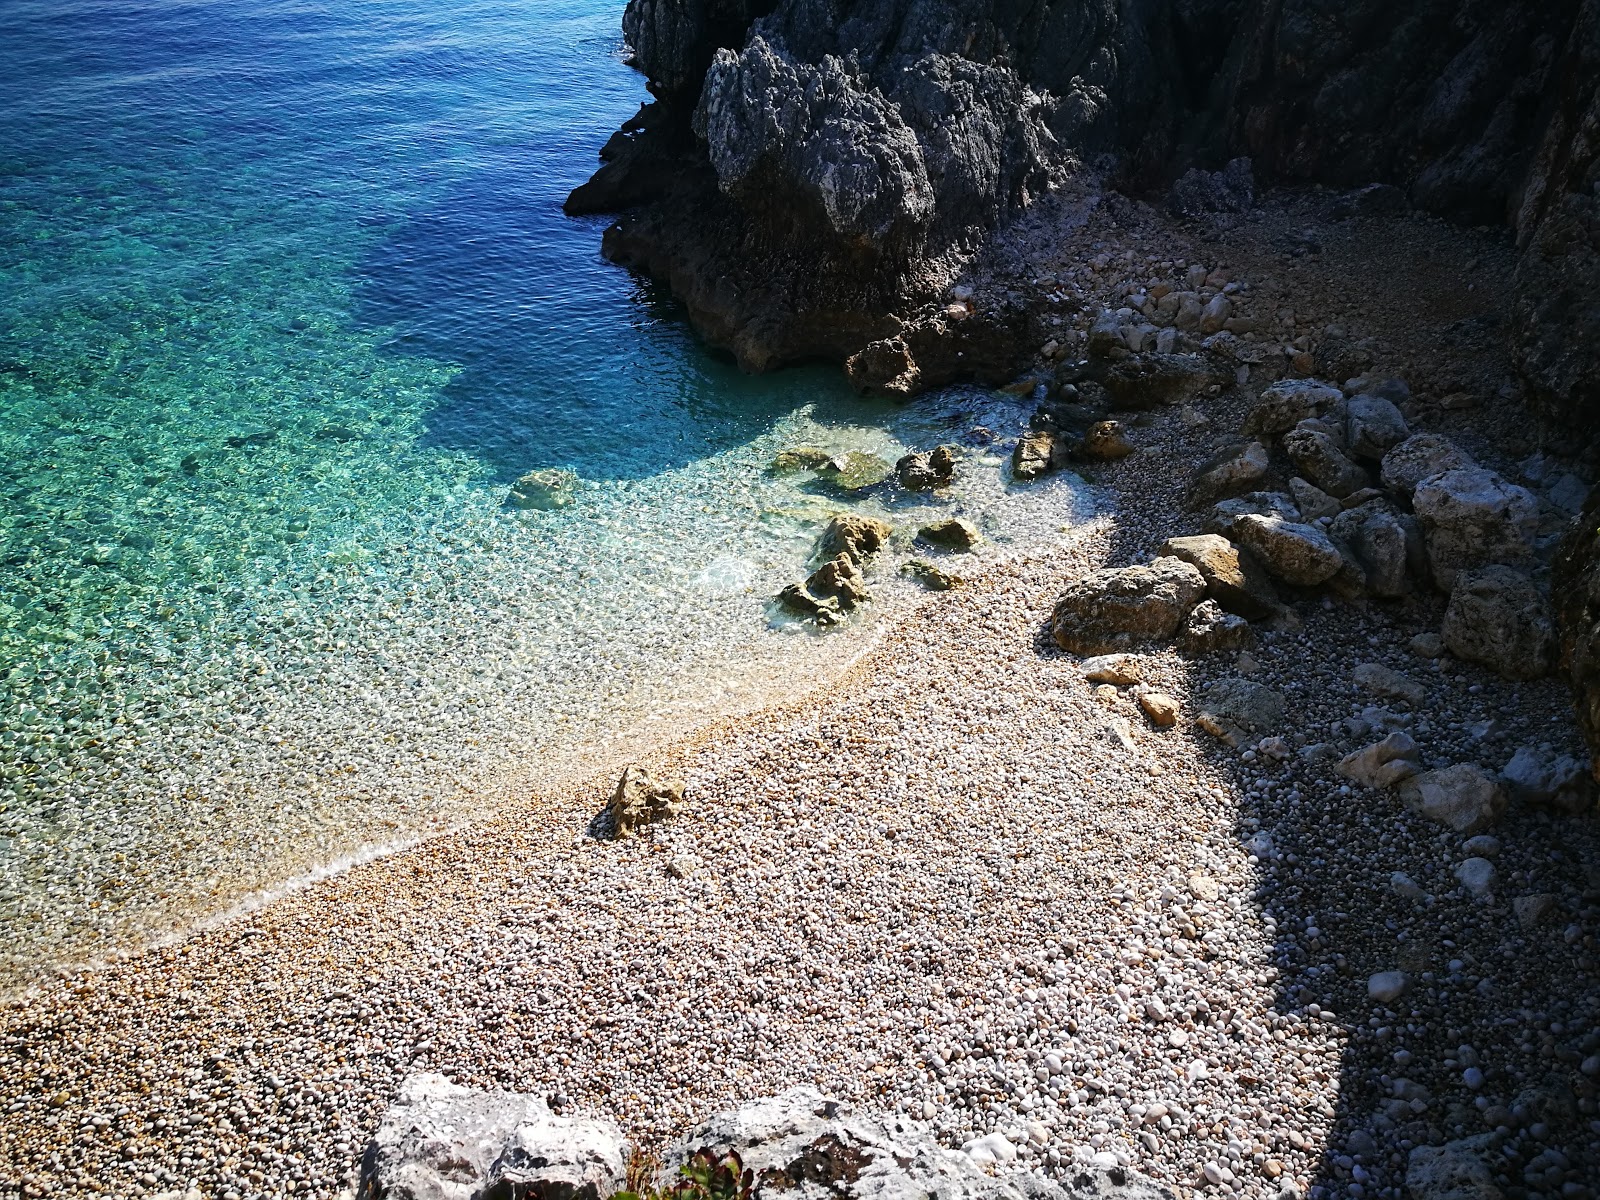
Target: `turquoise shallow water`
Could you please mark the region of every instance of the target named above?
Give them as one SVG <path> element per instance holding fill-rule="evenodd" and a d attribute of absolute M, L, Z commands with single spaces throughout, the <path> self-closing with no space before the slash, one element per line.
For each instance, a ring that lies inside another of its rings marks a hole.
<path fill-rule="evenodd" d="M 1001 431 L 1019 417 L 1007 399 L 955 393 L 903 410 L 856 400 L 823 368 L 750 379 L 696 345 L 665 296 L 598 258 L 601 221 L 565 219 L 559 202 L 592 169 L 596 147 L 645 97 L 619 46 L 620 0 L 430 3 L 16 0 L 0 7 L 0 754 L 0 985 L 25 979 L 42 964 L 112 951 L 316 868 L 490 808 L 577 751 L 755 702 L 795 671 L 823 671 L 870 636 L 871 617 L 824 639 L 797 631 L 767 601 L 801 567 L 820 522 L 843 505 L 811 479 L 766 472 L 776 451 L 804 441 L 894 455 L 983 424 Z M 850 501 L 900 518 L 959 510 L 981 521 L 997 546 L 1057 532 L 1075 503 L 1064 485 L 1017 492 L 995 459 L 976 454 L 964 488 L 935 502 L 884 493 Z M 507 484 L 535 467 L 575 472 L 576 502 L 555 514 L 506 508 Z M 880 616 L 912 593 L 885 571 Z"/>

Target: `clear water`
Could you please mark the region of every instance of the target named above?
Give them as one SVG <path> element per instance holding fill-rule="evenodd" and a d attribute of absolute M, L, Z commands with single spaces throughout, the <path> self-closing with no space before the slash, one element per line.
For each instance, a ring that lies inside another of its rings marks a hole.
<path fill-rule="evenodd" d="M 0 12 L 0 985 L 18 983 L 43 964 L 104 953 L 364 848 L 416 836 L 513 797 L 583 750 L 757 701 L 796 671 L 822 671 L 870 637 L 872 617 L 823 638 L 794 628 L 771 610 L 770 596 L 799 573 L 821 520 L 847 505 L 891 512 L 905 526 L 936 509 L 975 516 L 998 545 L 1055 534 L 1076 502 L 1065 484 L 1014 490 L 996 458 L 974 457 L 955 496 L 932 501 L 885 492 L 844 502 L 813 479 L 765 471 L 778 449 L 802 442 L 896 454 L 984 423 L 1002 432 L 1019 418 L 1006 398 L 953 394 L 900 410 L 857 400 L 824 368 L 750 379 L 695 344 L 666 298 L 597 256 L 602 221 L 565 219 L 559 202 L 592 169 L 596 148 L 645 96 L 618 43 L 622 1 L 348 0 L 7 0 Z M 507 484 L 532 468 L 567 468 L 581 479 L 574 504 L 553 514 L 507 509 Z M 890 563 L 881 572 L 879 616 L 911 597 Z"/>

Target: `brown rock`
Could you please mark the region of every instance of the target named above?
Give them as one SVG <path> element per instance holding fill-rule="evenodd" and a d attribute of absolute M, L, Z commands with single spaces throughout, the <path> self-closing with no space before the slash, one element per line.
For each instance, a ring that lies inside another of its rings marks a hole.
<path fill-rule="evenodd" d="M 642 767 L 631 765 L 625 769 L 607 807 L 614 836 L 618 838 L 630 837 L 641 825 L 670 819 L 678 815 L 682 807 L 684 787 L 681 782 L 658 781 Z"/>
<path fill-rule="evenodd" d="M 1138 704 L 1152 724 L 1158 728 L 1170 728 L 1176 725 L 1180 711 L 1180 707 L 1177 701 L 1169 695 L 1159 692 L 1148 691 L 1139 693 L 1137 697 Z"/>
<path fill-rule="evenodd" d="M 1135 449 L 1120 421 L 1108 420 L 1094 424 L 1086 433 L 1078 449 L 1079 456 L 1092 461 L 1116 461 L 1131 455 Z"/>
<path fill-rule="evenodd" d="M 1277 593 L 1267 572 L 1249 552 L 1242 550 L 1224 537 L 1212 533 L 1167 539 L 1159 553 L 1181 559 L 1197 568 L 1205 582 L 1208 596 L 1225 610 L 1249 619 L 1263 619 L 1270 616 L 1280 606 Z"/>

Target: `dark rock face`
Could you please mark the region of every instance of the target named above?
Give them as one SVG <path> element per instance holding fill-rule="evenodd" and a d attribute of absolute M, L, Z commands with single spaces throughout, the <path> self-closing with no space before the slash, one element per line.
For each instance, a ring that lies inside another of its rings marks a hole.
<path fill-rule="evenodd" d="M 1594 196 L 1577 185 L 1593 164 L 1595 1 L 1551 0 L 1130 0 L 629 0 L 623 29 L 657 99 L 605 147 L 601 171 L 568 201 L 572 211 L 626 213 L 605 237 L 605 253 L 668 282 L 702 333 L 756 371 L 807 357 L 843 361 L 875 342 L 905 346 L 912 367 L 887 379 L 895 391 L 1013 371 L 1038 339 L 1016 314 L 979 313 L 963 323 L 943 320 L 928 306 L 991 235 L 1038 197 L 1075 176 L 1081 156 L 1110 156 L 1123 185 L 1150 189 L 1180 181 L 1173 200 L 1182 211 L 1247 207 L 1252 185 L 1244 154 L 1265 177 L 1401 185 L 1416 204 L 1462 219 L 1504 221 L 1517 201 L 1555 89 L 1561 95 L 1520 223 L 1530 246 L 1529 278 L 1578 240 L 1593 249 Z M 1557 332 L 1573 327 L 1584 301 L 1546 286 L 1530 289 L 1527 328 Z M 1530 372 L 1558 393 L 1572 365 L 1552 339 L 1531 338 Z"/>

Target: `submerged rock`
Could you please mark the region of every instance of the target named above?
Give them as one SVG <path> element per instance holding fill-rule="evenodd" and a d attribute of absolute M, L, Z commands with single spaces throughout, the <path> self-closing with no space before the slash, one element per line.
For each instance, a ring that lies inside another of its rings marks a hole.
<path fill-rule="evenodd" d="M 925 491 L 947 486 L 954 477 L 956 456 L 960 451 L 954 446 L 942 445 L 927 453 L 914 453 L 904 456 L 896 462 L 895 471 L 901 486 L 910 491 Z"/>
<path fill-rule="evenodd" d="M 970 550 L 982 540 L 982 534 L 972 522 L 961 518 L 950 518 L 921 527 L 918 534 L 919 539 L 934 545 L 960 551 Z"/>
<path fill-rule="evenodd" d="M 577 474 L 567 470 L 544 469 L 527 472 L 513 484 L 507 496 L 507 503 L 514 508 L 525 510 L 552 511 L 567 507 L 574 502 L 579 481 Z"/>
<path fill-rule="evenodd" d="M 936 565 L 923 559 L 910 559 L 900 567 L 901 573 L 915 580 L 930 591 L 941 591 L 952 590 L 963 585 L 964 581 L 960 576 L 945 571 Z"/>

